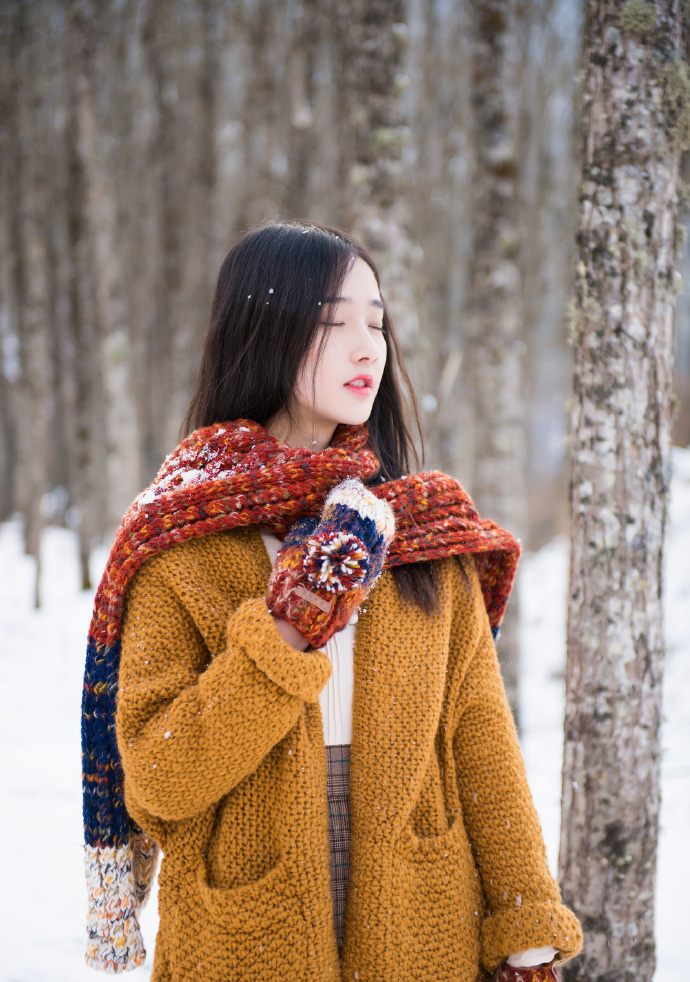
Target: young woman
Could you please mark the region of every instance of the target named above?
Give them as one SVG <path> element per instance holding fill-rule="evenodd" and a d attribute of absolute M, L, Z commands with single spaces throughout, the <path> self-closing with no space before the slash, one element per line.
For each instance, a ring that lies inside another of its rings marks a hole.
<path fill-rule="evenodd" d="M 409 474 L 414 451 L 405 415 L 400 379 L 420 420 L 372 259 L 358 243 L 337 229 L 275 222 L 247 233 L 228 254 L 218 277 L 199 379 L 184 428 L 187 436 L 126 514 L 98 594 L 87 654 L 83 718 L 86 851 L 90 898 L 88 962 L 117 971 L 144 960 L 136 915 L 148 889 L 159 845 L 164 853 L 159 880 L 160 923 L 152 978 L 161 982 L 300 982 L 342 979 L 378 982 L 555 979 L 553 965 L 579 952 L 582 932 L 552 879 L 493 645 L 520 551 L 513 537 L 490 521 L 481 521 L 460 484 L 440 472 Z"/>

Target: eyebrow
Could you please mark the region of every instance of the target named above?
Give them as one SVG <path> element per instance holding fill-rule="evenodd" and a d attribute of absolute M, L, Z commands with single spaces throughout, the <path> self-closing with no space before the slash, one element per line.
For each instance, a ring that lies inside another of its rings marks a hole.
<path fill-rule="evenodd" d="M 326 303 L 351 302 L 351 298 L 338 296 L 336 297 L 328 297 L 324 298 L 323 302 Z M 385 304 L 380 299 L 372 299 L 369 305 L 385 311 Z"/>

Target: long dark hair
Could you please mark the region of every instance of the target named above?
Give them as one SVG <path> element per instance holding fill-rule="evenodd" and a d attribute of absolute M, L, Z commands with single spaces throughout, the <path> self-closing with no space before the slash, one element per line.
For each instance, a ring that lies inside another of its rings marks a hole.
<path fill-rule="evenodd" d="M 293 222 L 271 222 L 248 231 L 233 247 L 222 261 L 214 293 L 197 384 L 181 429 L 180 438 L 200 427 L 245 417 L 264 425 L 281 411 L 291 420 L 292 398 L 301 364 L 317 333 L 323 311 L 319 303 L 323 297 L 336 296 L 353 262 L 358 256 L 370 266 L 380 290 L 380 276 L 370 253 L 350 235 L 334 227 Z M 424 443 L 419 409 L 388 309 L 382 318 L 389 351 L 381 381 L 368 422 L 369 444 L 380 461 L 380 470 L 367 484 L 396 479 L 411 472 L 411 461 L 417 471 L 421 464 L 407 423 L 408 417 L 400 380 L 405 388 L 419 436 L 424 461 Z M 439 581 L 433 561 L 408 564 L 392 568 L 401 598 L 417 602 L 428 614 L 438 610 Z M 319 358 L 329 334 L 327 326 L 318 349 Z"/>

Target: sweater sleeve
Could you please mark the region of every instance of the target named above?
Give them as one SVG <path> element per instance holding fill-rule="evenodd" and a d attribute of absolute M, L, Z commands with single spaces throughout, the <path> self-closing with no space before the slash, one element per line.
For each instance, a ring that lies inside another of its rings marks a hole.
<path fill-rule="evenodd" d="M 306 701 L 315 703 L 332 670 L 326 655 L 319 651 L 299 652 L 282 639 L 263 598 L 246 599 L 228 616 L 224 649 L 211 656 L 193 620 L 155 559 L 142 566 L 130 585 L 121 634 L 121 653 L 116 724 L 118 743 L 128 789 L 149 813 L 164 820 L 178 820 L 193 816 L 220 799 L 257 768 L 264 757 L 293 727 Z"/>
<path fill-rule="evenodd" d="M 468 562 L 471 590 L 467 591 L 471 610 L 454 619 L 453 643 L 466 647 L 464 679 L 459 689 L 454 720 L 453 745 L 459 791 L 466 826 L 483 885 L 487 908 L 481 931 L 481 960 L 485 970 L 492 971 L 511 954 L 551 945 L 559 950 L 563 961 L 577 954 L 582 944 L 581 928 L 575 915 L 562 904 L 559 889 L 549 869 L 540 825 L 528 785 L 526 771 L 504 686 L 476 571 Z"/>

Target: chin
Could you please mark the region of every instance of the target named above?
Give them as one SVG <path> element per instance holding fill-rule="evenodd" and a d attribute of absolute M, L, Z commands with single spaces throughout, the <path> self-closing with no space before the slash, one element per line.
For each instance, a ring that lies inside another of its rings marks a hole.
<path fill-rule="evenodd" d="M 351 408 L 338 416 L 339 423 L 343 425 L 360 425 L 367 422 L 371 414 L 372 406 L 363 406 L 359 409 L 355 408 Z"/>

